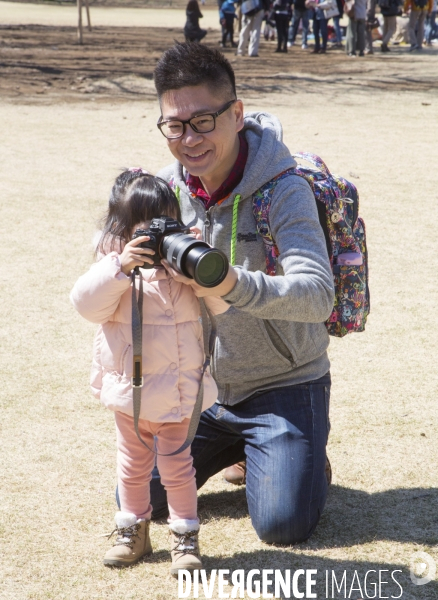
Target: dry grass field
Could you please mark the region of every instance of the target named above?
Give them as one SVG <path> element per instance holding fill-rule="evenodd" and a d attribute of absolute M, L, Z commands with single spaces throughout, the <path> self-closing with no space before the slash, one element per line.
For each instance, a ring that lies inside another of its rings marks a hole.
<path fill-rule="evenodd" d="M 50 8 L 42 6 L 48 21 L 43 27 L 0 27 L 0 161 L 1 294 L 0 399 L 1 405 L 0 600 L 172 600 L 178 597 L 177 582 L 168 575 L 167 527 L 164 521 L 152 524 L 153 556 L 126 571 L 104 568 L 101 559 L 110 543 L 99 535 L 111 530 L 115 507 L 115 437 L 112 415 L 95 402 L 87 389 L 94 326 L 80 319 L 67 297 L 73 284 L 92 262 L 91 240 L 97 220 L 105 208 L 111 184 L 121 166 L 140 165 L 154 172 L 170 161 L 165 143 L 155 126 L 158 110 L 148 74 L 156 58 L 177 34 L 154 27 L 151 10 L 147 32 L 148 53 L 141 46 L 141 30 L 129 27 L 112 30 L 109 24 L 93 32 L 93 41 L 80 52 L 74 44 L 74 30 L 59 28 Z M 285 140 L 292 150 L 310 150 L 324 157 L 333 171 L 352 179 L 358 187 L 368 235 L 372 310 L 366 332 L 331 342 L 330 353 L 332 364 L 331 432 L 328 451 L 333 467 L 333 483 L 320 525 L 308 543 L 286 548 L 268 546 L 257 539 L 248 516 L 244 488 L 231 488 L 217 475 L 200 492 L 201 543 L 205 569 L 317 569 L 317 598 L 400 597 L 404 600 L 432 600 L 438 598 L 438 580 L 416 587 L 409 577 L 410 556 L 424 550 L 438 562 L 438 412 L 437 391 L 438 325 L 435 311 L 438 304 L 437 188 L 438 140 L 437 51 L 411 56 L 402 48 L 385 57 L 378 54 L 354 65 L 341 53 L 329 55 L 326 62 L 295 49 L 283 63 L 272 56 L 272 47 L 263 43 L 259 62 L 232 59 L 240 82 L 239 93 L 249 108 L 273 111 L 283 122 Z M 363 578 L 369 570 L 383 570 L 382 579 L 389 582 L 394 571 L 403 591 L 392 582 L 375 593 L 370 585 L 364 590 Z M 326 594 L 325 572 L 347 573 L 347 594 Z M 77 77 L 87 78 L 88 92 L 70 83 Z M 351 584 L 355 570 L 362 585 Z M 49 54 L 56 37 L 59 51 Z M 97 60 L 86 59 L 101 47 Z M 113 82 L 124 75 L 123 86 Z M 111 31 L 118 43 L 111 46 Z"/>

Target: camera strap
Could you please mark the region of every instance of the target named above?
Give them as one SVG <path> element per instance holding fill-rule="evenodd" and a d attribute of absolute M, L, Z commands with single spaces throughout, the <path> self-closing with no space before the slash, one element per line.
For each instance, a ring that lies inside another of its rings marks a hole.
<path fill-rule="evenodd" d="M 177 450 L 168 454 L 161 454 L 151 447 L 141 438 L 138 428 L 141 406 L 141 390 L 143 386 L 142 365 L 142 341 L 143 309 L 143 278 L 139 270 L 135 269 L 131 273 L 132 289 L 132 332 L 133 354 L 133 374 L 132 379 L 133 401 L 133 414 L 135 431 L 140 442 L 150 451 L 160 456 L 171 456 L 179 454 L 192 444 L 197 430 L 202 410 L 204 391 L 204 374 L 210 363 L 216 340 L 216 324 L 213 316 L 206 306 L 203 300 L 199 299 L 201 311 L 204 341 L 204 350 L 205 356 L 198 393 L 190 421 L 186 440 Z M 138 299 L 136 292 L 136 273 L 140 276 Z"/>

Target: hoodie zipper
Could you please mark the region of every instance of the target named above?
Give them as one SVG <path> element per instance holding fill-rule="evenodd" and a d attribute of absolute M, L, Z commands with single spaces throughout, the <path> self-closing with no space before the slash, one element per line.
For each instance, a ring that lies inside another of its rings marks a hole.
<path fill-rule="evenodd" d="M 211 245 L 212 239 L 212 235 L 211 224 L 212 220 L 211 218 L 214 207 L 215 206 L 211 206 L 208 210 L 205 211 L 204 224 L 204 229 L 205 233 L 204 237 L 206 238 L 205 241 Z"/>

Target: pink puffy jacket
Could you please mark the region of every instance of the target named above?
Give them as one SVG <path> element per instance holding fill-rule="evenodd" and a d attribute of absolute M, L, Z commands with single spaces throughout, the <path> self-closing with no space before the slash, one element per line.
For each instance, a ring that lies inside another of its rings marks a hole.
<path fill-rule="evenodd" d="M 190 287 L 176 281 L 161 269 L 142 270 L 144 292 L 143 313 L 143 376 L 144 380 L 140 418 L 155 422 L 179 422 L 191 416 L 198 392 L 204 358 L 202 326 L 199 319 L 200 312 L 198 300 Z M 77 281 L 70 295 L 71 301 L 80 314 L 89 321 L 100 324 L 94 343 L 94 352 L 91 376 L 91 386 L 94 394 L 107 408 L 133 416 L 133 407 L 131 382 L 133 361 L 131 321 L 132 302 L 131 279 L 122 272 L 118 253 L 112 252 L 92 266 L 88 272 Z M 217 387 L 210 373 L 205 372 L 203 411 L 215 403 L 217 396 Z M 229 306 L 218 298 L 209 303 L 209 307 L 214 313 L 223 312 Z"/>

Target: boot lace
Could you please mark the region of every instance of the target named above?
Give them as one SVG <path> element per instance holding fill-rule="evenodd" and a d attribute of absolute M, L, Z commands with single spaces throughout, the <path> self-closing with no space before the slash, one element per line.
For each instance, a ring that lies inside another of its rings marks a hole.
<path fill-rule="evenodd" d="M 174 541 L 176 545 L 171 550 L 183 555 L 188 554 L 197 554 L 196 537 L 199 531 L 190 531 L 180 534 L 181 533 L 172 532 L 174 536 Z"/>
<path fill-rule="evenodd" d="M 121 545 L 127 546 L 132 549 L 134 543 L 132 538 L 138 537 L 138 531 L 141 525 L 137 523 L 130 526 L 124 527 L 116 527 L 108 536 L 109 540 L 117 531 L 117 537 L 114 543 L 114 546 Z"/>

